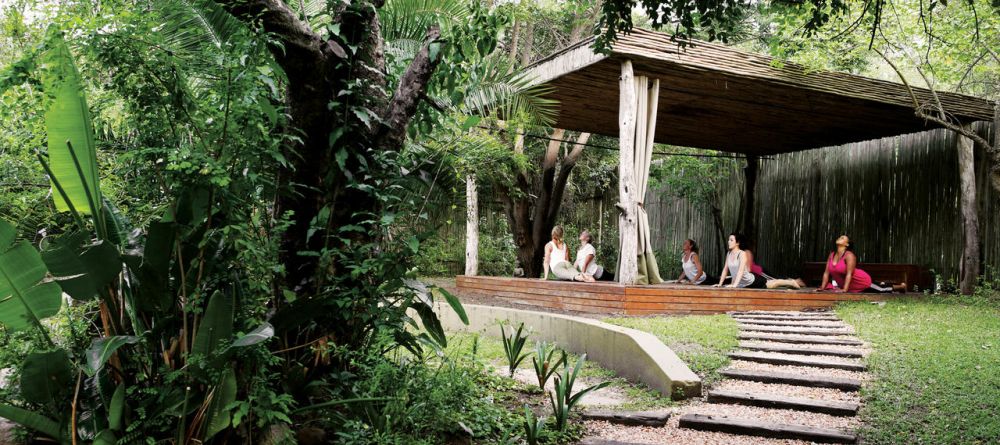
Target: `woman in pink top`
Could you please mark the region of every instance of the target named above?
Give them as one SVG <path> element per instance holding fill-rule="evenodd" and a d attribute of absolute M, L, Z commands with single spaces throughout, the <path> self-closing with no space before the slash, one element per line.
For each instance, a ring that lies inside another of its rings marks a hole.
<path fill-rule="evenodd" d="M 857 267 L 857 258 L 853 251 L 853 245 L 847 235 L 842 235 L 836 239 L 836 250 L 829 254 L 821 284 L 817 291 L 831 290 L 835 292 L 849 292 L 853 293 L 868 292 L 891 292 L 897 287 L 905 290 L 905 283 L 891 287 L 885 287 L 874 285 L 869 274 Z"/>

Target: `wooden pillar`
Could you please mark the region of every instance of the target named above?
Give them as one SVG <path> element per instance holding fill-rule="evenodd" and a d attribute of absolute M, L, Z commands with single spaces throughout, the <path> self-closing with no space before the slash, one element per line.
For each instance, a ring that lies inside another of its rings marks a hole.
<path fill-rule="evenodd" d="M 637 259 L 638 249 L 637 192 L 635 185 L 634 158 L 635 154 L 637 95 L 632 62 L 626 59 L 621 65 L 619 119 L 619 143 L 620 149 L 619 178 L 619 201 L 617 205 L 621 213 L 619 217 L 620 257 L 618 279 L 621 284 L 634 284 L 638 277 L 638 264 Z"/>
<path fill-rule="evenodd" d="M 962 293 L 968 295 L 973 293 L 980 271 L 979 227 L 974 158 L 975 154 L 973 141 L 967 137 L 957 133 L 958 144 L 958 158 L 960 181 L 960 207 L 963 235 L 963 250 L 960 267 L 960 289 Z M 970 131 L 972 126 L 966 126 Z"/>
<path fill-rule="evenodd" d="M 478 194 L 476 179 L 475 175 L 469 174 L 466 178 L 466 192 L 467 202 L 465 270 L 465 275 L 470 276 L 474 276 L 478 274 L 478 247 L 479 243 Z"/>
<path fill-rule="evenodd" d="M 750 242 L 755 254 L 757 253 L 756 240 L 756 231 L 754 221 L 755 192 L 759 169 L 759 160 L 758 156 L 752 155 L 746 155 L 747 164 L 745 170 L 745 189 L 741 225 L 743 233 Z"/>

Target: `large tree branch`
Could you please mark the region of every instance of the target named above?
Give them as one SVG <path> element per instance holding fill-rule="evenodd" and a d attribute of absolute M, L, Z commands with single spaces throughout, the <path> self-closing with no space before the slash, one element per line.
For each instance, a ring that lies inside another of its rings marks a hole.
<path fill-rule="evenodd" d="M 941 117 L 935 116 L 924 111 L 913 89 L 899 68 L 883 53 L 877 49 L 873 49 L 896 73 L 906 88 L 912 100 L 914 107 L 914 112 L 917 117 L 936 123 L 948 129 L 956 132 L 975 141 L 991 152 L 997 150 L 986 139 L 980 136 L 970 128 L 950 122 L 945 119 L 947 115 L 935 91 L 934 91 L 927 78 L 918 68 L 917 70 L 923 77 L 928 86 L 937 106 L 937 110 Z"/>
<path fill-rule="evenodd" d="M 340 45 L 332 41 L 326 41 L 313 31 L 308 24 L 300 20 L 295 12 L 281 0 L 226 0 L 220 2 L 227 11 L 239 19 L 247 23 L 253 23 L 259 19 L 265 31 L 278 36 L 282 43 L 282 48 L 271 48 L 273 52 L 281 65 L 286 65 L 290 61 L 298 60 L 304 56 L 314 62 L 328 58 L 332 55 L 341 58 L 346 58 L 346 54 Z"/>
<path fill-rule="evenodd" d="M 435 45 L 439 45 L 440 29 L 435 26 L 428 30 L 422 48 L 404 72 L 389 104 L 382 116 L 383 123 L 375 139 L 376 146 L 384 148 L 397 149 L 401 148 L 405 139 L 407 126 L 415 113 L 420 100 L 425 95 L 428 85 L 435 70 L 441 59 L 438 51 L 433 49 Z"/>
<path fill-rule="evenodd" d="M 564 192 L 569 180 L 572 171 L 582 154 L 591 134 L 589 133 L 580 133 L 570 153 L 564 158 L 558 175 L 553 186 L 551 200 L 546 217 L 548 223 L 553 225 L 557 218 Z"/>

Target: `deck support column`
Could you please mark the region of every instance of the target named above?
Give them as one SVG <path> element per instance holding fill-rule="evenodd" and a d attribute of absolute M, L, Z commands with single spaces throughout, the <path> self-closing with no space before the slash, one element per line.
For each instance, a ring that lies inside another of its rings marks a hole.
<path fill-rule="evenodd" d="M 960 289 L 963 294 L 969 295 L 973 293 L 980 271 L 979 227 L 975 169 L 974 160 L 975 155 L 973 141 L 959 133 L 955 133 L 958 140 L 958 154 L 960 193 L 960 209 L 963 233 L 963 248 L 960 266 Z M 971 125 L 965 128 L 971 130 Z"/>
<path fill-rule="evenodd" d="M 478 274 L 478 247 L 479 243 L 478 206 L 478 194 L 476 178 L 474 174 L 468 174 L 466 178 L 467 213 L 466 218 L 466 242 L 465 265 L 465 275 L 470 276 L 474 276 Z"/>
<path fill-rule="evenodd" d="M 629 59 L 622 62 L 620 81 L 619 128 L 619 152 L 620 156 L 619 171 L 619 201 L 617 205 L 620 212 L 619 219 L 620 255 L 619 268 L 617 276 L 620 283 L 628 285 L 635 284 L 638 278 L 638 246 L 637 195 L 634 166 L 636 136 L 635 135 L 637 108 L 637 94 L 632 63 Z"/>

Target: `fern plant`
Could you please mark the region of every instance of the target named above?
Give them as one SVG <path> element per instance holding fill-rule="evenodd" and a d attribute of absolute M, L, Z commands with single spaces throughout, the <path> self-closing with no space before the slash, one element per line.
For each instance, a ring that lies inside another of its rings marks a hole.
<path fill-rule="evenodd" d="M 535 345 L 535 357 L 532 357 L 533 367 L 535 371 L 538 382 L 539 388 L 545 390 L 545 385 L 549 379 L 556 371 L 559 366 L 567 360 L 566 351 L 558 350 L 561 354 L 559 358 L 553 362 L 557 349 L 546 342 L 537 342 Z"/>
<path fill-rule="evenodd" d="M 521 322 L 515 332 L 513 330 L 509 338 L 502 323 L 500 325 L 504 350 L 508 365 L 509 374 L 512 378 L 515 371 L 523 360 L 527 358 L 530 353 L 522 353 L 528 336 L 523 335 L 524 324 Z"/>

